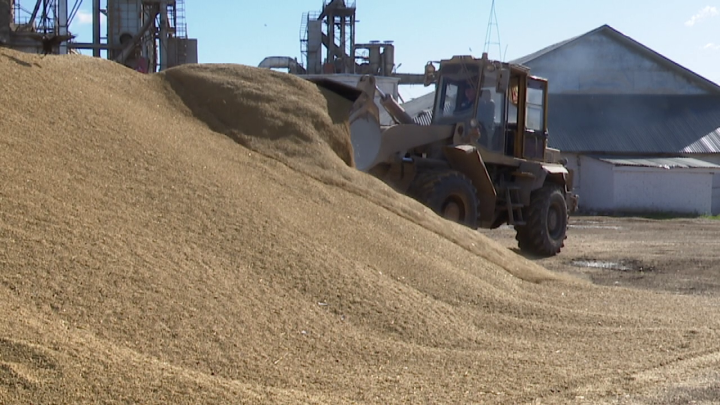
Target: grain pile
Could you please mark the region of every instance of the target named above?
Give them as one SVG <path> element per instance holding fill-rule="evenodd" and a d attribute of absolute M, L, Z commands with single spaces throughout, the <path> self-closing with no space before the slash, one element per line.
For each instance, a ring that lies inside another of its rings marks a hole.
<path fill-rule="evenodd" d="M 467 229 L 441 221 L 424 208 L 354 170 L 340 100 L 293 76 L 250 68 L 224 65 L 184 67 L 147 77 L 109 62 L 77 56 L 43 58 L 0 50 L 1 89 L 0 180 L 0 403 L 474 403 L 577 402 L 581 397 L 597 403 L 650 389 L 678 374 L 678 364 L 716 353 L 720 311 L 699 299 L 595 287 L 558 277 Z"/>

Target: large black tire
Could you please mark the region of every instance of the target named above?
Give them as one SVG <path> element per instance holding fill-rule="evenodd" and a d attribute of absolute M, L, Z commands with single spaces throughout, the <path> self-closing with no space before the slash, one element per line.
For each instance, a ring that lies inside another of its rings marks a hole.
<path fill-rule="evenodd" d="M 456 171 L 445 170 L 447 171 L 434 171 L 418 173 L 409 188 L 408 195 L 425 205 L 441 216 L 449 220 L 463 224 L 473 229 L 477 229 L 478 219 L 478 203 L 477 192 L 470 179 Z"/>
<path fill-rule="evenodd" d="M 532 192 L 530 206 L 524 209 L 526 224 L 521 226 L 516 226 L 518 246 L 523 251 L 542 256 L 552 256 L 558 254 L 564 245 L 568 222 L 567 204 L 561 187 L 554 184 L 547 184 L 541 188 Z"/>

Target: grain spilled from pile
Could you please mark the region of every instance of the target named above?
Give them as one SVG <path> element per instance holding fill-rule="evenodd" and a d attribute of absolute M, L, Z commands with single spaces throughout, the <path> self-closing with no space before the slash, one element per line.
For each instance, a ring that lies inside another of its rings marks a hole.
<path fill-rule="evenodd" d="M 698 299 L 665 296 L 595 287 L 558 277 L 472 231 L 437 218 L 425 208 L 354 169 L 343 100 L 291 75 L 232 65 L 185 66 L 147 77 L 110 62 L 77 56 L 41 58 L 0 49 L 0 72 L 3 76 L 0 115 L 0 353 L 0 403 L 463 403 L 573 402 L 578 395 L 598 400 L 645 389 L 647 382 L 632 375 L 716 349 L 719 312 Z"/>

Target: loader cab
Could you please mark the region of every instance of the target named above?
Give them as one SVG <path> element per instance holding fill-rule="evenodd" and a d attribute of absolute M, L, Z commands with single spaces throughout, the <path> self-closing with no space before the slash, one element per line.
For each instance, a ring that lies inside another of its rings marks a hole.
<path fill-rule="evenodd" d="M 437 84 L 435 105 L 433 115 L 433 125 L 456 125 L 460 142 L 475 144 L 489 150 L 501 153 L 503 148 L 502 138 L 505 97 L 504 92 L 498 91 L 497 80 L 498 73 L 494 65 L 488 63 L 484 60 L 473 59 L 468 57 L 461 57 L 462 59 L 447 61 L 440 69 L 440 76 Z"/>
<path fill-rule="evenodd" d="M 485 54 L 480 60 L 469 56 L 459 56 L 441 62 L 438 72 L 431 70 L 436 84 L 436 94 L 432 121 L 432 125 L 455 125 L 456 131 L 454 142 L 473 144 L 491 153 L 531 160 L 543 160 L 547 141 L 547 81 L 529 75 L 529 69 L 522 66 L 488 60 Z"/>

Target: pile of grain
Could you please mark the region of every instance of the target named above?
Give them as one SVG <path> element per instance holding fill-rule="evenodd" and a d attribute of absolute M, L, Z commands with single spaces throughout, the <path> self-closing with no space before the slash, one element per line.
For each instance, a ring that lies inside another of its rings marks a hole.
<path fill-rule="evenodd" d="M 354 170 L 340 101 L 301 79 L 274 72 L 227 65 L 180 67 L 161 75 L 143 76 L 107 61 L 78 56 L 41 58 L 2 49 L 0 59 L 1 88 L 0 181 L 0 403 L 359 403 L 464 403 L 573 402 L 578 394 L 596 401 L 626 392 L 640 392 L 652 383 L 634 375 L 716 349 L 719 312 L 698 299 L 623 292 L 561 279 L 466 228 L 440 220 L 414 201 L 394 193 L 379 182 Z"/>
<path fill-rule="evenodd" d="M 346 120 L 349 102 L 328 91 L 320 92 L 314 84 L 289 75 L 241 66 L 217 64 L 213 65 L 188 65 L 178 69 L 172 69 L 162 74 L 196 116 L 213 130 L 227 135 L 247 148 L 260 149 L 273 156 L 294 160 L 309 160 L 313 163 L 329 167 L 339 158 L 347 165 L 353 166 L 352 152 Z"/>

